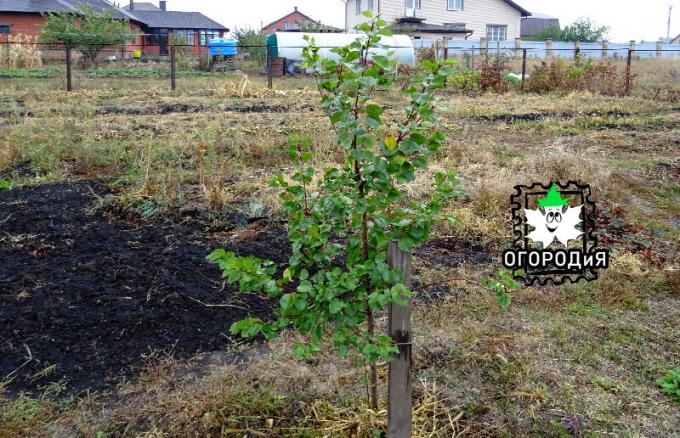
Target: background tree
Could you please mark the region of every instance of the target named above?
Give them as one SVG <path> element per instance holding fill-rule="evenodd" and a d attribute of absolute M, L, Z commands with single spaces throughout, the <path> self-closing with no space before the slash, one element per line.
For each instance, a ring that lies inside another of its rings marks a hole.
<path fill-rule="evenodd" d="M 604 40 L 607 37 L 609 30 L 608 26 L 596 26 L 590 18 L 584 18 L 582 17 L 570 25 L 566 26 L 562 31 L 559 40 L 571 42 L 577 41 L 584 42 L 596 42 Z"/>
<path fill-rule="evenodd" d="M 549 39 L 556 41 L 573 42 L 577 41 L 582 42 L 596 42 L 604 40 L 607 36 L 609 30 L 608 26 L 596 26 L 590 18 L 579 18 L 578 20 L 562 29 L 556 24 L 549 25 L 536 35 L 527 39 L 537 41 L 545 41 Z"/>
<path fill-rule="evenodd" d="M 110 9 L 96 12 L 91 5 L 78 4 L 76 13 L 51 13 L 45 14 L 46 22 L 42 29 L 41 40 L 46 43 L 59 43 L 79 51 L 82 55 L 83 66 L 89 66 L 96 62 L 98 55 L 105 47 L 120 45 L 128 41 L 134 40 L 136 36 L 129 31 L 129 20 L 114 18 L 114 11 Z"/>
<path fill-rule="evenodd" d="M 251 28 L 238 28 L 234 31 L 234 35 L 238 42 L 239 53 L 243 54 L 250 59 L 258 63 L 259 66 L 264 65 L 266 58 L 266 44 L 267 46 L 266 36 L 262 31 L 258 31 Z"/>
<path fill-rule="evenodd" d="M 556 41 L 561 41 L 562 35 L 562 30 L 558 24 L 553 23 L 548 26 L 539 32 L 539 33 L 532 37 L 527 38 L 528 40 L 539 41 L 545 41 L 549 39 Z"/>
<path fill-rule="evenodd" d="M 341 29 L 322 23 L 321 21 L 317 21 L 306 19 L 298 20 L 297 24 L 301 32 L 320 33 L 343 33 L 345 29 Z"/>

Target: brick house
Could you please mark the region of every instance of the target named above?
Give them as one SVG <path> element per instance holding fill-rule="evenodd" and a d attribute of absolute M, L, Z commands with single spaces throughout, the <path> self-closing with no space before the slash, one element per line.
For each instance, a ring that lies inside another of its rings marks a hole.
<path fill-rule="evenodd" d="M 79 4 L 90 5 L 95 12 L 112 11 L 113 18 L 129 20 L 130 34 L 137 34 L 136 38 L 126 44 L 126 51 L 131 57 L 132 51 L 139 50 L 148 55 L 164 55 L 168 53 L 168 46 L 172 34 L 182 37 L 192 46 L 190 51 L 196 54 L 206 53 L 207 40 L 221 36 L 230 30 L 199 12 L 166 11 L 166 1 L 161 0 L 158 7 L 150 3 L 137 3 L 131 0 L 131 4 L 121 9 L 106 0 L 0 0 L 0 40 L 21 34 L 35 37 L 40 35 L 41 28 L 45 21 L 44 13 L 77 13 Z"/>
<path fill-rule="evenodd" d="M 191 52 L 197 55 L 206 53 L 206 47 L 210 39 L 223 36 L 230 29 L 198 12 L 167 11 L 167 1 L 160 0 L 158 7 L 148 2 L 137 2 L 130 0 L 130 4 L 122 9 L 132 15 L 140 25 L 142 31 L 145 35 L 142 49 L 145 54 L 158 55 L 167 55 L 169 43 L 173 35 L 178 40 L 191 46 Z"/>
<path fill-rule="evenodd" d="M 299 30 L 298 22 L 307 20 L 309 21 L 313 21 L 310 17 L 300 12 L 296 6 L 293 11 L 285 16 L 278 19 L 267 25 L 262 28 L 262 32 L 266 34 L 271 34 L 277 32 L 286 31 Z"/>
<path fill-rule="evenodd" d="M 302 30 L 300 25 L 304 23 L 308 25 L 306 30 L 309 32 L 312 28 L 314 32 L 343 32 L 343 29 L 336 28 L 321 23 L 300 12 L 296 6 L 293 12 L 263 27 L 262 32 L 267 35 L 279 32 L 298 32 Z"/>
<path fill-rule="evenodd" d="M 130 32 L 136 34 L 141 33 L 141 24 L 130 15 L 104 0 L 0 0 L 0 34 L 5 34 L 6 37 L 21 35 L 36 37 L 40 35 L 42 26 L 45 22 L 44 13 L 77 13 L 77 3 L 92 7 L 95 12 L 113 11 L 112 18 L 128 19 L 130 23 Z M 141 35 L 129 43 L 130 46 L 143 44 Z"/>

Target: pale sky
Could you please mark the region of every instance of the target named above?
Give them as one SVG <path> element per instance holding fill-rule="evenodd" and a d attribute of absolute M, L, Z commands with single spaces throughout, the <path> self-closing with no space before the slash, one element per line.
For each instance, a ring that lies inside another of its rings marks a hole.
<path fill-rule="evenodd" d="M 591 17 L 597 24 L 610 26 L 610 41 L 615 42 L 625 42 L 633 39 L 638 40 L 655 41 L 666 36 L 668 13 L 668 5 L 675 4 L 671 29 L 671 37 L 680 34 L 680 0 L 601 0 L 515 0 L 518 4 L 532 12 L 539 12 L 559 18 L 563 27 L 582 16 Z M 344 27 L 344 5 L 341 0 L 248 0 L 244 1 L 230 0 L 167 0 L 168 10 L 199 11 L 230 28 L 247 27 L 260 28 L 262 23 L 267 24 L 292 11 L 294 6 L 298 6 L 300 11 L 317 20 L 339 27 Z M 157 0 L 137 0 L 141 1 L 152 1 L 157 4 Z"/>

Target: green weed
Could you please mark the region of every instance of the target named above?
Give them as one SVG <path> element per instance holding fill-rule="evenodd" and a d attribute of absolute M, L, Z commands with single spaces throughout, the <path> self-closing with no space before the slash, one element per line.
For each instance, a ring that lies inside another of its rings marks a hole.
<path fill-rule="evenodd" d="M 657 384 L 661 387 L 662 391 L 669 396 L 674 403 L 680 405 L 680 367 L 676 368 L 667 370 L 665 375 L 657 380 Z"/>

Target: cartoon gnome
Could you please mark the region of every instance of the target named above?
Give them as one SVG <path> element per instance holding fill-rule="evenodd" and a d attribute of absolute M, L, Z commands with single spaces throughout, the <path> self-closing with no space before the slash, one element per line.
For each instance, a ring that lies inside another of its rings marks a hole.
<path fill-rule="evenodd" d="M 548 248 L 556 239 L 567 248 L 568 241 L 576 239 L 584 233 L 576 228 L 582 221 L 580 217 L 583 205 L 573 208 L 569 207 L 563 208 L 569 203 L 569 199 L 564 199 L 557 190 L 556 184 L 553 183 L 546 197 L 538 199 L 538 203 L 543 209 L 544 213 L 539 209 L 534 210 L 524 208 L 527 224 L 533 227 L 533 231 L 529 233 L 527 237 L 535 242 L 541 242 L 544 249 Z"/>

